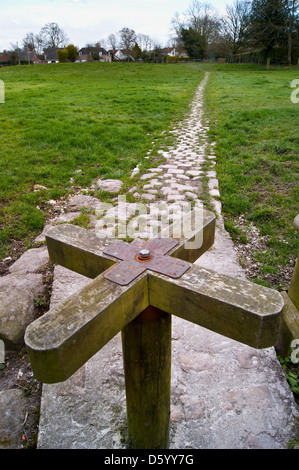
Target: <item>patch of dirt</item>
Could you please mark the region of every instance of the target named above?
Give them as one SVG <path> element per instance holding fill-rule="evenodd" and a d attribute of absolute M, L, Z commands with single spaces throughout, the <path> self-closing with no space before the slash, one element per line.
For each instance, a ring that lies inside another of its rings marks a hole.
<path fill-rule="evenodd" d="M 40 411 L 40 406 L 42 391 L 42 384 L 35 379 L 25 347 L 20 352 L 7 354 L 5 360 L 5 365 L 4 369 L 0 369 L 0 390 L 16 388 L 23 390 L 26 400 L 25 411 L 22 435 L 19 436 L 20 442 L 25 449 L 36 448 L 38 432 Z M 248 239 L 248 243 L 244 244 L 234 240 L 234 244 L 248 279 L 254 279 L 262 275 L 259 264 L 252 257 L 252 252 L 258 250 L 262 252 L 267 249 L 267 237 L 262 237 L 257 229 L 252 225 L 251 230 L 246 232 Z M 42 315 L 48 310 L 51 293 L 52 283 L 53 268 L 50 264 L 45 266 L 42 272 L 44 276 L 44 281 L 46 288 L 46 294 L 36 306 L 36 318 Z M 20 242 L 15 241 L 12 249 L 8 257 L 0 262 L 0 277 L 9 273 L 8 269 L 10 265 L 20 257 L 26 249 L 25 245 Z M 292 265 L 281 271 L 279 275 L 263 275 L 271 286 L 280 285 L 289 285 L 292 275 L 294 266 Z M 50 219 L 64 211 L 66 204 L 66 199 L 62 199 L 55 204 L 47 206 L 47 218 Z M 243 223 L 240 219 L 239 224 L 241 228 Z"/>
<path fill-rule="evenodd" d="M 9 267 L 26 251 L 26 247 L 24 243 L 20 241 L 13 240 L 12 243 L 12 247 L 7 257 L 2 260 L 0 260 L 0 276 L 3 276 L 9 274 Z"/>
<path fill-rule="evenodd" d="M 81 194 L 81 188 L 72 187 L 72 192 L 63 197 L 54 201 L 48 201 L 41 205 L 40 208 L 43 212 L 45 217 L 45 225 L 52 219 L 65 212 L 67 208 L 67 203 L 70 198 L 77 194 Z M 0 260 L 0 277 L 9 274 L 9 267 L 29 248 L 26 244 L 19 240 L 10 239 L 10 243 L 11 247 L 9 251 L 4 259 Z M 30 243 L 34 244 L 35 235 L 30 241 Z"/>
<path fill-rule="evenodd" d="M 268 274 L 262 273 L 261 266 L 253 257 L 252 253 L 257 251 L 261 253 L 265 252 L 269 248 L 267 245 L 268 236 L 262 236 L 257 228 L 252 223 L 248 231 L 248 227 L 246 230 L 247 243 L 241 243 L 236 240 L 233 240 L 235 248 L 238 254 L 242 266 L 245 271 L 247 279 L 252 280 L 259 278 L 265 280 L 270 287 L 277 289 L 279 285 L 279 290 L 287 290 L 290 284 L 296 260 L 295 257 L 291 260 L 289 266 L 283 268 L 279 270 L 279 273 L 275 274 L 270 273 Z M 243 230 L 245 222 L 244 221 L 241 216 L 237 222 L 239 227 Z"/>
<path fill-rule="evenodd" d="M 20 389 L 23 391 L 25 400 L 25 409 L 22 433 L 18 436 L 16 436 L 24 449 L 29 449 L 36 448 L 38 428 L 40 412 L 40 405 L 42 389 L 42 384 L 34 378 L 26 350 L 23 348 L 20 352 L 14 353 L 7 353 L 5 359 L 5 368 L 0 370 L 0 390 L 13 389 Z"/>
<path fill-rule="evenodd" d="M 40 414 L 40 406 L 42 390 L 42 383 L 37 380 L 34 376 L 26 349 L 24 345 L 21 350 L 17 352 L 7 352 L 5 355 L 5 363 L 0 365 L 0 390 L 19 389 L 23 390 L 25 401 L 25 410 L 22 434 L 18 438 L 23 449 L 35 449 L 37 444 L 38 430 Z M 50 302 L 53 280 L 53 265 L 49 262 L 39 271 L 43 276 L 43 281 L 45 288 L 45 292 L 42 298 L 37 300 L 35 306 L 35 312 L 34 319 L 36 319 L 48 311 Z"/>

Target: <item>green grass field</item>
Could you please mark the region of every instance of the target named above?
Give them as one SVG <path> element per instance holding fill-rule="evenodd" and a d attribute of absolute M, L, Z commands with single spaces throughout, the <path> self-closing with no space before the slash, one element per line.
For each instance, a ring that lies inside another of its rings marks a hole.
<path fill-rule="evenodd" d="M 253 227 L 258 229 L 262 238 L 262 245 L 252 249 L 252 260 L 259 265 L 259 272 L 253 281 L 267 285 L 286 287 L 280 275 L 295 259 L 299 250 L 298 235 L 293 226 L 293 219 L 299 212 L 299 103 L 292 103 L 290 82 L 299 77 L 299 68 L 277 68 L 268 71 L 264 68 L 250 65 L 205 66 L 211 73 L 206 94 L 206 110 L 211 122 L 210 139 L 216 142 L 217 170 L 226 228 L 241 244 L 247 242 Z"/>
<path fill-rule="evenodd" d="M 159 158 L 157 150 L 171 142 L 172 136 L 165 131 L 182 118 L 205 71 L 210 72 L 205 101 L 206 116 L 210 121 L 210 140 L 216 142 L 217 170 L 226 228 L 235 240 L 244 245 L 248 243 L 253 225 L 261 232 L 262 244 L 252 249 L 252 260 L 259 265 L 259 272 L 254 281 L 280 288 L 283 284 L 280 274 L 292 265 L 298 251 L 298 236 L 293 227 L 293 220 L 299 211 L 298 167 L 299 163 L 299 104 L 292 104 L 290 82 L 299 77 L 299 68 L 276 68 L 268 71 L 264 68 L 249 65 L 185 64 L 110 64 L 92 63 L 8 67 L 0 70 L 0 78 L 5 82 L 5 104 L 0 104 L 1 139 L 0 156 L 0 259 L 10 254 L 16 240 L 27 248 L 44 226 L 48 208 L 47 201 L 63 197 L 77 187 L 88 187 L 93 180 L 100 178 L 119 178 L 128 184 L 131 171 L 138 164 L 144 169 Z M 46 187 L 35 192 L 36 184 Z M 149 151 L 153 159 L 144 158 Z"/>
<path fill-rule="evenodd" d="M 145 157 L 150 150 L 154 156 L 156 150 L 167 141 L 166 133 L 161 140 L 161 133 L 182 117 L 203 75 L 196 65 L 118 64 L 87 63 L 83 64 L 57 64 L 33 66 L 9 67 L 0 70 L 0 77 L 5 83 L 5 104 L 0 104 L 0 135 L 1 139 L 0 160 L 0 259 L 8 254 L 16 240 L 20 240 L 28 247 L 33 238 L 45 225 L 46 201 L 62 197 L 74 187 L 87 187 L 95 178 L 119 178 L 125 181 L 137 163 L 144 167 L 150 163 Z M 36 184 L 48 188 L 34 191 Z"/>

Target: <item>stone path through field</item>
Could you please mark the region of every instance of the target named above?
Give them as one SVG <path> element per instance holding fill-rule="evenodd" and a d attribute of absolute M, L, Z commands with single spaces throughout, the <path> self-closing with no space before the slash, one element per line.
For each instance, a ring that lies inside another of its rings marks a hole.
<path fill-rule="evenodd" d="M 257 350 L 211 332 L 173 316 L 171 414 L 170 449 L 272 449 L 285 448 L 293 433 L 293 420 L 297 413 L 295 403 L 273 348 Z M 38 447 L 46 449 L 96 449 L 125 449 L 126 407 L 120 333 L 65 383 L 43 386 Z M 208 177 L 209 192 L 218 217 L 215 245 L 195 263 L 225 274 L 245 279 L 245 274 L 240 266 L 231 239 L 224 229 L 221 214 L 221 205 L 217 199 L 219 195 L 217 179 L 214 169 L 216 157 L 205 151 L 207 146 L 206 133 L 208 129 L 203 126 L 203 91 L 208 79 L 207 73 L 196 93 L 189 116 L 173 131 L 177 138 L 176 146 L 163 152 L 166 161 L 158 167 L 150 169 L 147 174 L 140 175 L 140 181 L 144 183 L 141 193 L 139 185 L 130 192 L 149 203 L 165 202 L 175 204 L 197 201 L 203 190 L 203 176 Z M 57 265 L 55 273 L 51 305 L 55 304 L 90 281 Z M 96 223 L 95 232 L 101 230 Z M 207 162 L 211 165 L 206 172 Z"/>

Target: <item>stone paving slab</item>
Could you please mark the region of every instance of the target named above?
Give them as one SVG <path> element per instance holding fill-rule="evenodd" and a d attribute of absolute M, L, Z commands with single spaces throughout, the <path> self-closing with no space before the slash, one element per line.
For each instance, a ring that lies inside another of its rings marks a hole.
<path fill-rule="evenodd" d="M 295 402 L 273 348 L 258 350 L 229 339 L 173 316 L 170 449 L 284 449 L 292 437 L 294 420 L 298 413 Z M 125 449 L 126 421 L 126 407 L 120 333 L 66 382 L 52 385 L 43 385 L 38 447 L 44 449 Z M 172 130 L 178 140 L 176 147 L 160 153 L 166 158 L 166 162 L 140 178 L 144 183 L 142 194 L 157 202 L 157 193 L 152 192 L 159 186 L 163 187 L 163 201 L 172 199 L 178 204 L 188 200 L 188 191 L 195 196 L 200 195 L 202 170 L 201 165 L 205 160 L 205 143 L 198 143 L 198 136 L 206 137 L 207 127 L 202 125 L 202 93 L 207 79 L 206 75 L 196 94 L 188 119 L 179 128 Z M 214 171 L 209 174 L 210 182 L 209 186 L 215 210 L 218 216 L 214 246 L 198 260 L 197 264 L 234 277 L 245 278 L 231 240 L 224 228 L 221 213 L 221 204 L 215 196 L 219 193 Z M 88 279 L 57 266 L 55 272 L 51 306 L 55 305 L 88 283 Z M 131 176 L 136 176 L 139 171 L 137 167 Z M 213 163 L 215 156 L 206 156 Z"/>
<path fill-rule="evenodd" d="M 293 420 L 297 412 L 293 397 L 273 348 L 258 350 L 224 337 L 173 316 L 172 347 L 171 422 L 170 449 L 276 449 L 285 448 L 292 435 Z M 43 392 L 38 447 L 46 449 L 125 449 L 126 409 L 121 341 L 120 333 L 63 384 L 43 385 Z M 90 280 L 61 267 L 56 267 L 52 301 L 53 306 L 85 285 Z M 217 252 L 227 240 L 224 232 L 223 239 L 196 263 L 204 266 L 211 261 L 216 268 Z M 232 255 L 226 265 L 219 261 L 224 273 L 238 277 L 246 278 Z M 221 239 L 221 228 L 216 230 Z M 225 260 L 229 255 L 225 252 Z"/>
<path fill-rule="evenodd" d="M 23 426 L 25 403 L 25 398 L 22 390 L 17 389 L 1 390 L 0 393 L 0 450 L 7 449 L 21 449 L 20 437 L 23 431 Z"/>

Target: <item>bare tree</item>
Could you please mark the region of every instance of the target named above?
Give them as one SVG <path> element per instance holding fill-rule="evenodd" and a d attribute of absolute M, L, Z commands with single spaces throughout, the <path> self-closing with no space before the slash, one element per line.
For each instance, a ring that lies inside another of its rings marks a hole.
<path fill-rule="evenodd" d="M 246 32 L 248 25 L 250 10 L 250 2 L 246 0 L 235 0 L 234 4 L 226 6 L 226 12 L 225 16 L 221 19 L 222 33 L 222 37 L 228 52 L 234 55 L 238 53 L 240 49 L 244 47 L 246 39 Z"/>
<path fill-rule="evenodd" d="M 140 34 L 137 35 L 138 43 L 142 51 L 148 51 L 153 43 L 154 42 L 150 36 L 145 34 L 140 33 Z"/>
<path fill-rule="evenodd" d="M 100 48 L 107 49 L 107 47 L 106 40 L 104 39 L 100 39 L 100 40 L 96 42 L 96 47 Z"/>
<path fill-rule="evenodd" d="M 13 65 L 19 63 L 20 65 L 20 49 L 18 43 L 18 42 L 16 43 L 10 43 L 10 48 L 9 50 L 11 54 L 10 53 L 10 58 L 11 62 Z"/>
<path fill-rule="evenodd" d="M 144 39 L 145 49 L 146 51 L 150 51 L 152 49 L 154 42 L 154 40 L 148 35 L 144 35 Z"/>
<path fill-rule="evenodd" d="M 218 40 L 218 38 L 220 27 L 220 22 L 214 9 L 209 4 L 201 3 L 196 0 L 193 1 L 187 11 L 182 15 L 176 14 L 172 21 L 172 26 L 178 38 L 177 47 L 182 47 L 186 48 L 190 57 L 195 57 L 202 58 L 207 55 L 208 45 Z"/>
<path fill-rule="evenodd" d="M 120 46 L 124 51 L 128 58 L 128 61 L 131 52 L 137 40 L 137 37 L 135 31 L 131 29 L 125 27 L 119 32 L 120 40 Z"/>
<path fill-rule="evenodd" d="M 25 50 L 29 49 L 31 51 L 36 51 L 36 36 L 35 34 L 31 32 L 32 33 L 27 33 L 24 39 L 23 40 L 23 49 Z"/>
<path fill-rule="evenodd" d="M 43 39 L 40 34 L 35 34 L 31 32 L 26 34 L 22 41 L 23 44 L 22 49 L 26 51 L 28 50 L 33 51 L 38 55 L 40 55 L 43 53 L 44 43 Z"/>
<path fill-rule="evenodd" d="M 292 57 L 293 39 L 294 35 L 298 35 L 299 10 L 299 0 L 284 0 L 285 17 L 285 24 L 287 32 L 288 57 L 288 63 L 292 65 Z"/>
<path fill-rule="evenodd" d="M 299 22 L 299 4 L 298 0 L 252 0 L 250 12 L 249 39 L 249 43 L 254 47 L 260 47 L 264 49 L 268 58 L 275 50 L 279 46 L 280 48 L 287 47 L 287 58 L 290 65 L 292 61 L 292 57 L 293 41 L 298 38 Z"/>
<path fill-rule="evenodd" d="M 114 52 L 117 47 L 117 44 L 118 40 L 116 35 L 113 33 L 109 35 L 107 39 L 108 44 Z"/>
<path fill-rule="evenodd" d="M 211 5 L 194 0 L 187 12 L 187 16 L 189 24 L 194 30 L 202 36 L 207 44 L 212 41 L 217 34 L 219 30 L 219 21 L 216 15 L 215 11 Z"/>
<path fill-rule="evenodd" d="M 46 48 L 57 48 L 66 46 L 68 39 L 63 30 L 59 27 L 57 23 L 48 23 L 41 29 L 40 33 L 40 37 L 43 43 L 43 47 Z"/>

